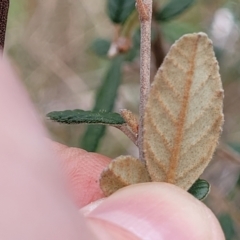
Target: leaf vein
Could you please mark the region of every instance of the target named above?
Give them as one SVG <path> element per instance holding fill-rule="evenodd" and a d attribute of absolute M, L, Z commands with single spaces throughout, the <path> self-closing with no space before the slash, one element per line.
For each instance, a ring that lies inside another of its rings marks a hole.
<path fill-rule="evenodd" d="M 169 152 L 171 151 L 170 143 L 169 142 L 162 132 L 159 130 L 155 122 L 154 121 L 152 116 L 149 116 L 150 122 L 153 123 L 149 126 L 154 127 L 154 131 L 156 131 L 158 135 L 162 138 L 163 142 L 164 145 Z"/>
<path fill-rule="evenodd" d="M 209 74 L 207 78 L 203 81 L 201 83 L 195 91 L 194 92 L 193 91 L 191 95 L 194 96 L 199 93 L 202 88 L 208 83 L 211 78 L 212 74 L 214 71 L 214 69 L 212 69 L 212 70 Z M 218 76 L 217 76 L 212 79 L 215 80 L 216 80 L 220 77 Z"/>
<path fill-rule="evenodd" d="M 177 68 L 182 72 L 186 74 L 187 74 L 187 71 L 177 62 L 176 62 L 174 58 L 167 57 L 167 59 L 173 66 Z"/>
<path fill-rule="evenodd" d="M 182 158 L 183 157 L 189 152 L 189 150 L 196 146 L 203 138 L 207 136 L 212 129 L 216 126 L 217 122 L 219 122 L 222 117 L 220 117 L 216 119 L 212 125 L 208 128 L 206 130 L 203 134 L 201 134 L 199 138 L 195 140 L 195 142 L 187 146 L 189 147 L 182 153 L 180 157 Z"/>
<path fill-rule="evenodd" d="M 176 124 L 177 122 L 177 121 L 171 112 L 160 97 L 158 94 L 157 99 L 157 100 L 160 105 L 164 111 L 171 121 L 172 123 Z"/>
<path fill-rule="evenodd" d="M 166 175 L 167 171 L 166 166 L 163 165 L 160 160 L 156 158 L 156 155 L 153 150 L 150 144 L 148 142 L 145 144 L 147 144 L 146 148 L 148 149 L 148 157 L 152 159 L 154 159 L 152 160 L 156 162 L 154 163 L 157 163 L 158 166 Z"/>
<path fill-rule="evenodd" d="M 188 57 L 184 52 L 179 49 L 181 48 L 175 48 L 174 50 L 180 55 L 184 58 L 189 62 L 189 58 Z"/>
<path fill-rule="evenodd" d="M 169 78 L 165 73 L 166 72 L 162 72 L 162 78 L 163 80 L 169 88 L 174 94 L 178 99 L 180 102 L 181 100 L 181 95 L 178 91 L 170 81 Z"/>
<path fill-rule="evenodd" d="M 195 124 L 206 112 L 208 110 L 216 104 L 214 101 L 216 98 L 214 95 L 210 100 L 209 102 L 211 103 L 205 106 L 204 107 L 198 116 L 196 116 L 194 120 L 191 122 L 190 123 L 187 127 L 186 125 L 185 131 L 186 131 L 193 127 Z"/>
<path fill-rule="evenodd" d="M 186 177 L 186 175 L 190 172 L 195 171 L 195 169 L 196 169 L 207 161 L 208 161 L 209 157 L 209 156 L 215 147 L 215 145 L 211 145 L 209 149 L 207 154 L 203 157 L 202 157 L 200 161 L 196 162 L 196 165 L 194 165 L 190 168 L 178 175 L 177 179 L 178 181 Z"/>

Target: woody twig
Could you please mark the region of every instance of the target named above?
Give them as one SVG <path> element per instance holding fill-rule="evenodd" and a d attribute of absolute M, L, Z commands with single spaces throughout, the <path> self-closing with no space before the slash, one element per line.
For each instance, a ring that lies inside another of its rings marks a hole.
<path fill-rule="evenodd" d="M 139 113 L 140 117 L 139 126 L 138 139 L 139 155 L 139 159 L 144 162 L 143 147 L 143 116 L 145 111 L 145 107 L 148 95 L 150 88 L 150 71 L 151 49 L 151 30 L 152 8 L 152 0 L 136 0 L 137 8 L 139 15 L 140 22 L 141 26 L 141 37 L 140 60 L 140 100 Z"/>

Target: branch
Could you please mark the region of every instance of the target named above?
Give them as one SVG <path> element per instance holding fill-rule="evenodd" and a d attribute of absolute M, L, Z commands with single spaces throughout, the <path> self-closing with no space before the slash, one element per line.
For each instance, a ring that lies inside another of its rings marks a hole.
<path fill-rule="evenodd" d="M 138 140 L 139 152 L 139 159 L 144 162 L 143 147 L 143 116 L 145 111 L 145 107 L 150 88 L 150 71 L 151 49 L 151 29 L 152 7 L 152 0 L 136 0 L 138 12 L 139 12 L 139 17 L 141 25 L 141 37 L 140 60 L 140 99 L 139 114 L 140 116 Z"/>
<path fill-rule="evenodd" d="M 9 6 L 9 0 L 0 0 L 0 50 L 3 50 L 4 47 L 5 37 L 7 23 L 7 19 Z"/>

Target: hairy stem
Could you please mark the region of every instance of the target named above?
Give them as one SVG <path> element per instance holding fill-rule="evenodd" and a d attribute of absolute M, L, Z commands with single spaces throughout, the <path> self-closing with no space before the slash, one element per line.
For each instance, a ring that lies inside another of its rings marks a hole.
<path fill-rule="evenodd" d="M 152 0 L 136 0 L 137 4 L 137 8 L 139 13 L 139 17 L 141 26 L 141 37 L 140 60 L 140 100 L 139 113 L 140 117 L 139 126 L 138 142 L 139 152 L 139 159 L 144 162 L 143 145 L 143 116 L 145 111 L 145 107 L 149 92 L 150 86 L 150 71 L 151 49 L 151 30 L 152 8 Z"/>
<path fill-rule="evenodd" d="M 123 132 L 137 147 L 138 142 L 137 144 L 137 136 L 129 130 L 127 126 L 123 125 L 119 126 L 115 126 L 115 127 Z"/>
<path fill-rule="evenodd" d="M 4 47 L 5 37 L 7 23 L 7 19 L 9 6 L 9 0 L 0 0 L 0 50 L 3 50 Z"/>

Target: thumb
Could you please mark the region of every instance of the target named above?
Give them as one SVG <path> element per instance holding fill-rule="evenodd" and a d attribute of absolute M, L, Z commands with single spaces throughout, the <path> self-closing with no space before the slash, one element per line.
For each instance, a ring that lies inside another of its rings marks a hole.
<path fill-rule="evenodd" d="M 82 209 L 86 217 L 89 224 L 98 232 L 98 236 L 103 234 L 105 239 L 146 239 L 157 240 L 161 239 L 172 240 L 201 240 L 205 239 L 212 240 L 219 240 L 224 239 L 223 233 L 217 220 L 213 214 L 203 203 L 196 199 L 186 192 L 179 188 L 173 185 L 165 183 L 146 183 L 129 186 L 118 191 L 114 194 L 101 202 L 97 202 L 95 206 L 92 204 Z"/>

